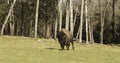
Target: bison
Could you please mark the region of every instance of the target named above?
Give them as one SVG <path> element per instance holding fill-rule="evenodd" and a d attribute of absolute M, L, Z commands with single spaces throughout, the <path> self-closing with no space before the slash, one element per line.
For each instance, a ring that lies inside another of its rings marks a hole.
<path fill-rule="evenodd" d="M 66 30 L 66 29 L 63 28 L 62 30 L 58 32 L 57 37 L 58 37 L 58 41 L 62 50 L 64 49 L 64 46 L 66 46 L 67 50 L 69 50 L 70 44 L 71 42 L 73 51 L 74 49 L 73 36 L 71 32 Z"/>

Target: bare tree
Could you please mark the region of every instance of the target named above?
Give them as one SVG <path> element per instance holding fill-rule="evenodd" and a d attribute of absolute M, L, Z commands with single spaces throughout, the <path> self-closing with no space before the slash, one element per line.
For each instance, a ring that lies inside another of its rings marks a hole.
<path fill-rule="evenodd" d="M 76 21 L 78 13 L 79 13 L 79 9 L 80 3 L 78 0 L 78 3 L 75 3 L 78 5 L 74 6 L 75 10 L 74 22 L 73 25 L 75 26 Z"/>
<path fill-rule="evenodd" d="M 57 28 L 58 22 L 56 21 L 58 21 L 56 17 L 55 26 L 55 32 L 54 30 L 55 34 L 54 32 L 54 38 L 56 38 L 57 32 Z"/>
<path fill-rule="evenodd" d="M 85 0 L 85 10 L 86 22 L 86 43 L 89 44 L 88 39 L 88 8 L 87 10 L 88 6 L 88 3 L 87 2 L 89 1 Z"/>
<path fill-rule="evenodd" d="M 82 33 L 83 21 L 83 16 L 84 12 L 83 14 L 84 8 L 84 0 L 82 0 L 81 10 L 80 23 L 79 29 L 80 27 L 79 32 L 80 30 L 79 38 L 79 42 L 82 42 Z"/>
<path fill-rule="evenodd" d="M 5 27 L 8 22 L 8 20 L 12 12 L 14 6 L 16 2 L 16 0 L 14 0 L 13 3 L 12 3 L 7 16 L 5 19 L 3 26 L 2 24 L 1 35 L 3 35 L 3 34 Z"/>
<path fill-rule="evenodd" d="M 112 36 L 112 40 L 110 41 L 114 41 L 115 37 L 115 19 L 114 21 L 115 15 L 115 0 L 112 0 L 112 22 L 113 20 L 112 25 L 112 29 L 113 31 Z"/>
<path fill-rule="evenodd" d="M 101 38 L 100 43 L 103 44 L 103 33 L 104 29 L 103 31 L 104 27 L 103 29 L 104 24 L 103 17 L 103 11 L 102 2 L 103 1 L 99 0 L 100 4 L 100 8 L 101 16 L 101 22 L 100 20 L 101 24 L 101 28 L 100 37 L 100 40 Z"/>
<path fill-rule="evenodd" d="M 95 21 L 94 15 L 96 11 L 96 4 L 94 0 L 90 2 L 89 7 L 93 7 L 89 9 L 89 21 L 88 22 L 89 26 L 88 24 L 89 28 L 89 33 L 90 39 L 90 43 L 94 44 L 94 38 L 93 35 L 94 37 L 93 33 L 93 29 L 96 27 L 92 25 L 96 25 L 94 24 L 93 23 L 94 19 Z"/>
<path fill-rule="evenodd" d="M 110 0 L 108 0 L 108 2 L 106 6 L 104 7 L 106 8 L 103 8 L 103 4 L 101 0 L 98 2 L 100 2 L 101 14 L 101 25 L 100 38 L 100 43 L 103 44 L 103 40 L 104 28 L 104 23 L 106 12 L 109 6 L 110 2 Z"/>
<path fill-rule="evenodd" d="M 72 33 L 73 35 L 73 0 L 70 0 L 70 30 Z"/>
<path fill-rule="evenodd" d="M 14 16 L 13 11 L 14 13 L 13 8 L 11 13 L 10 20 L 10 33 L 13 37 L 14 33 L 14 28 L 15 24 L 14 20 Z"/>
<path fill-rule="evenodd" d="M 12 11 L 8 20 L 10 23 L 9 22 L 10 26 L 10 33 L 13 37 L 14 33 L 14 24 L 15 26 L 14 19 L 14 12 L 12 8 Z M 8 6 L 8 12 L 9 10 L 10 0 L 7 0 Z"/>
<path fill-rule="evenodd" d="M 37 28 L 38 20 L 38 16 L 39 12 L 38 14 L 39 8 L 39 0 L 37 0 L 36 11 L 35 24 L 35 38 L 37 38 L 37 29 L 38 27 Z"/>
<path fill-rule="evenodd" d="M 67 0 L 66 5 L 66 20 L 65 29 L 68 30 L 69 30 L 69 12 L 70 14 L 69 9 L 69 0 Z"/>
<path fill-rule="evenodd" d="M 64 1 L 60 0 L 58 2 L 58 7 L 59 19 L 60 24 L 59 25 L 59 30 L 61 30 L 62 26 L 62 2 Z"/>

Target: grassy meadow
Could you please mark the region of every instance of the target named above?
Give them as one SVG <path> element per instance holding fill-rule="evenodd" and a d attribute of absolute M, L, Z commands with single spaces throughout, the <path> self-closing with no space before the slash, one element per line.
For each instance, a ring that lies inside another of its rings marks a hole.
<path fill-rule="evenodd" d="M 115 46 L 115 45 L 111 47 L 110 45 L 104 45 L 96 44 L 92 45 L 92 44 L 89 45 L 77 43 L 75 41 L 75 50 L 72 50 L 71 46 L 70 49 L 71 50 L 59 50 L 60 47 L 59 46 L 58 42 L 53 39 L 47 39 L 39 38 L 37 39 L 25 37 L 11 36 L 0 36 L 0 63 L 119 63 L 120 61 L 120 48 L 119 46 Z"/>

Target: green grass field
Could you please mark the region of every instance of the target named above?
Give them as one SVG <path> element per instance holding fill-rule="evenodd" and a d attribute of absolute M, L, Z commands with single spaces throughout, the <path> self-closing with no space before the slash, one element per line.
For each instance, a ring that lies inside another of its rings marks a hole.
<path fill-rule="evenodd" d="M 58 42 L 52 39 L 42 39 L 44 38 L 36 39 L 24 37 L 5 36 L 0 36 L 0 63 L 119 63 L 120 61 L 120 48 L 119 46 L 115 46 L 115 44 L 112 48 L 110 45 L 99 45 L 101 44 L 88 45 L 77 43 L 75 41 L 75 50 L 72 50 L 71 46 L 70 49 L 71 50 L 59 50 L 59 46 Z"/>

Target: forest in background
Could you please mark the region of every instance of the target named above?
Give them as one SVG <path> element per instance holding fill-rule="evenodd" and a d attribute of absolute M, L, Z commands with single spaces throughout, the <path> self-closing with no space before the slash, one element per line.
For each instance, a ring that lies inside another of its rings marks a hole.
<path fill-rule="evenodd" d="M 23 36 L 31 37 L 35 37 L 35 28 L 36 22 L 35 24 L 36 13 L 37 15 L 36 10 L 38 1 L 39 1 L 38 21 L 37 24 L 37 37 L 40 38 L 56 38 L 57 32 L 58 31 L 62 28 L 65 28 L 70 31 L 73 32 L 74 38 L 79 39 L 80 42 L 93 43 L 95 42 L 100 43 L 120 43 L 120 2 L 119 0 L 15 0 L 0 0 L 0 29 L 1 35 Z M 8 17 L 9 12 L 10 12 L 10 17 L 9 15 L 6 25 L 5 22 L 7 15 Z M 3 25 L 5 25 L 5 28 L 3 29 Z M 14 6 L 12 9 L 12 5 L 14 4 Z M 71 1 L 72 1 L 72 5 L 71 6 Z M 11 10 L 11 13 L 10 11 Z M 3 31 L 3 34 L 2 32 Z"/>

